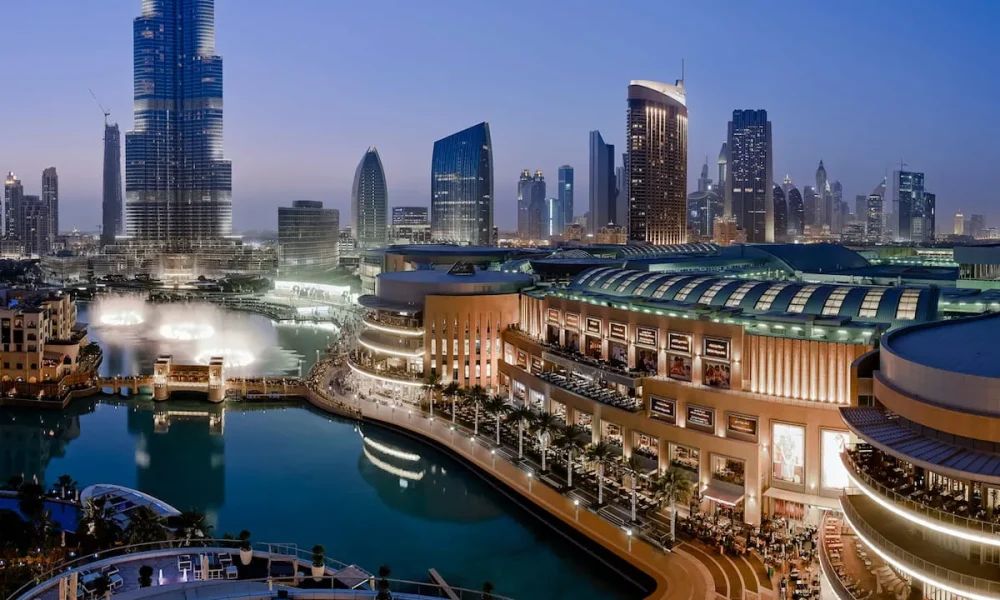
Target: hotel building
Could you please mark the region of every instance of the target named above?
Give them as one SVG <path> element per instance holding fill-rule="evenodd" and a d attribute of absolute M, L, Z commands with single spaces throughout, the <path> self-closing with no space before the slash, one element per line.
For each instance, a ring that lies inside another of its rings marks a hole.
<path fill-rule="evenodd" d="M 24 290 L 0 290 L 0 296 L 4 307 L 0 309 L 0 387 L 7 394 L 20 383 L 37 383 L 56 382 L 76 370 L 79 361 L 81 348 L 86 344 L 86 327 L 76 323 L 76 306 L 68 296 Z"/>

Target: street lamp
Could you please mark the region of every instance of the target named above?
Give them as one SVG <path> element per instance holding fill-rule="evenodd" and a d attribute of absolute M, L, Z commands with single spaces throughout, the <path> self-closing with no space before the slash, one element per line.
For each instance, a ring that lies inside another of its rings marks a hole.
<path fill-rule="evenodd" d="M 495 449 L 491 449 L 492 467 L 495 471 L 496 455 L 496 451 Z"/>
<path fill-rule="evenodd" d="M 573 503 L 574 505 L 575 520 L 578 522 L 579 518 L 579 507 L 580 503 L 579 499 L 574 499 Z"/>
<path fill-rule="evenodd" d="M 632 548 L 632 536 L 633 534 L 632 529 L 626 529 L 626 533 L 628 542 L 628 551 L 631 552 Z"/>
<path fill-rule="evenodd" d="M 530 471 L 527 472 L 528 483 L 528 487 L 529 495 L 532 491 L 533 475 L 534 474 Z"/>
<path fill-rule="evenodd" d="M 451 439 L 452 443 L 454 442 L 454 438 L 455 426 L 453 425 L 451 426 L 450 427 L 451 435 Z"/>

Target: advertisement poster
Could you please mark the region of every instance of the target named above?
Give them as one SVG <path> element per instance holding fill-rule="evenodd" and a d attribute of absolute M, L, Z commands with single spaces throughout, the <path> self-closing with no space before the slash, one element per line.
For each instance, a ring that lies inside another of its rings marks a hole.
<path fill-rule="evenodd" d="M 575 331 L 566 331 L 566 338 L 565 347 L 569 350 L 575 352 L 580 352 L 580 334 Z"/>
<path fill-rule="evenodd" d="M 531 372 L 534 374 L 538 374 L 542 372 L 543 368 L 543 362 L 540 357 L 531 356 Z"/>
<path fill-rule="evenodd" d="M 730 389 L 731 368 L 728 364 L 705 361 L 704 366 L 703 384 L 707 386 L 723 389 Z"/>
<path fill-rule="evenodd" d="M 636 329 L 636 343 L 640 345 L 648 346 L 656 348 L 658 335 L 658 329 L 650 327 L 638 326 Z"/>
<path fill-rule="evenodd" d="M 528 356 L 526 352 L 519 349 L 517 352 L 517 366 L 523 368 L 527 368 L 528 360 Z"/>
<path fill-rule="evenodd" d="M 773 480 L 799 485 L 804 484 L 804 451 L 805 429 L 801 426 L 774 422 L 772 434 L 773 458 Z"/>
<path fill-rule="evenodd" d="M 689 404 L 687 405 L 686 422 L 687 426 L 692 428 L 714 433 L 715 427 L 715 409 Z"/>
<path fill-rule="evenodd" d="M 560 312 L 558 309 L 554 309 L 550 308 L 547 312 L 547 319 L 549 322 L 558 324 L 560 319 Z"/>
<path fill-rule="evenodd" d="M 572 329 L 579 329 L 580 315 L 577 313 L 569 313 L 567 312 L 565 316 L 565 327 Z"/>
<path fill-rule="evenodd" d="M 704 351 L 703 353 L 705 357 L 724 361 L 728 361 L 730 357 L 730 340 L 714 338 L 704 338 Z"/>
<path fill-rule="evenodd" d="M 672 399 L 668 399 L 656 396 L 650 396 L 650 411 L 653 418 L 672 424 L 676 424 L 676 401 Z"/>
<path fill-rule="evenodd" d="M 609 337 L 622 340 L 627 340 L 627 325 L 622 323 L 611 322 L 609 330 Z"/>
<path fill-rule="evenodd" d="M 755 417 L 732 413 L 727 413 L 727 437 L 747 441 L 756 442 L 758 435 L 758 419 Z"/>
<path fill-rule="evenodd" d="M 668 351 L 690 356 L 692 343 L 690 334 L 670 332 L 668 334 Z"/>
<path fill-rule="evenodd" d="M 668 375 L 672 378 L 688 382 L 692 381 L 692 359 L 687 356 L 682 356 L 674 354 L 667 354 L 668 366 Z"/>
<path fill-rule="evenodd" d="M 626 366 L 628 362 L 627 353 L 627 349 L 624 344 L 609 342 L 609 361 L 620 366 Z"/>
<path fill-rule="evenodd" d="M 842 489 L 849 485 L 847 470 L 841 459 L 841 452 L 849 443 L 848 433 L 844 431 L 825 430 L 821 431 L 821 449 L 822 453 L 821 474 L 821 487 L 825 489 Z"/>
<path fill-rule="evenodd" d="M 657 350 L 652 349 L 636 348 L 636 357 L 637 369 L 648 372 L 658 372 L 658 354 Z"/>
<path fill-rule="evenodd" d="M 601 321 L 600 319 L 588 317 L 586 320 L 586 332 L 598 335 L 602 333 Z"/>

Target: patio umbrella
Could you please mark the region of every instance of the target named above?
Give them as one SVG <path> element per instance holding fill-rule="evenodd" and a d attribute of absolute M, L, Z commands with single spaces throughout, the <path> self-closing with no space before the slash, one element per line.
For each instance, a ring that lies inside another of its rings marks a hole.
<path fill-rule="evenodd" d="M 209 559 L 207 554 L 201 554 L 200 557 L 201 566 L 202 574 L 202 580 L 208 580 Z"/>

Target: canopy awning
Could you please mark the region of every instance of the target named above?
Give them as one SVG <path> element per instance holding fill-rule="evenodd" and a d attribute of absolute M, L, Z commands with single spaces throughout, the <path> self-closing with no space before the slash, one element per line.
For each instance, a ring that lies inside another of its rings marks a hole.
<path fill-rule="evenodd" d="M 744 499 L 744 493 L 736 491 L 735 486 L 720 485 L 713 481 L 704 488 L 701 493 L 704 497 L 728 506 L 735 506 Z"/>
<path fill-rule="evenodd" d="M 835 498 L 829 498 L 812 494 L 806 494 L 782 489 L 774 487 L 770 487 L 762 494 L 767 497 L 809 505 L 831 510 L 841 511 L 841 506 L 839 500 Z"/>

